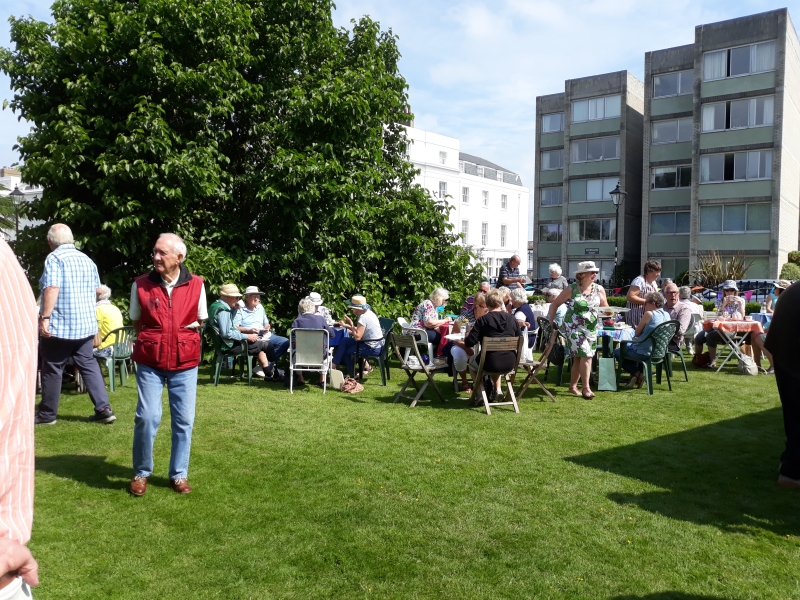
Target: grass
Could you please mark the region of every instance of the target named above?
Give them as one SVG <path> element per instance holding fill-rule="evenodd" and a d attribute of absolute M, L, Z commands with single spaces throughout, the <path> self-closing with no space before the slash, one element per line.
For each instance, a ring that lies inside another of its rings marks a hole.
<path fill-rule="evenodd" d="M 671 394 L 664 383 L 651 398 L 643 390 L 598 393 L 592 402 L 566 395 L 566 387 L 549 386 L 559 402 L 540 402 L 542 392 L 531 389 L 521 402 L 521 415 L 501 409 L 488 416 L 455 398 L 446 377 L 436 376 L 449 403 L 429 402 L 412 409 L 391 402 L 404 375 L 395 369 L 386 389 L 374 373 L 360 395 L 349 395 L 308 387 L 291 395 L 277 384 L 209 383 L 207 370 L 201 375 L 190 472 L 193 494 L 179 497 L 166 487 L 169 447 L 168 413 L 156 442 L 156 474 L 145 498 L 132 498 L 126 492 L 131 472 L 132 426 L 136 397 L 132 382 L 111 396 L 118 421 L 109 427 L 86 423 L 91 407 L 87 396 L 65 393 L 57 426 L 36 429 L 37 462 L 34 531 L 30 546 L 40 565 L 38 600 L 76 598 L 512 598 L 719 599 L 800 597 L 795 565 L 800 553 L 800 495 L 774 486 L 784 437 L 774 378 L 740 376 L 728 367 L 722 374 L 690 371 L 691 383 L 675 382 Z"/>

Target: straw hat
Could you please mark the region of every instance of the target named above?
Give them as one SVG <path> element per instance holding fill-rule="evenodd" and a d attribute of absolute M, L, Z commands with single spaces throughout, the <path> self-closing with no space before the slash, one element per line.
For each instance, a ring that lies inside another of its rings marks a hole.
<path fill-rule="evenodd" d="M 780 289 L 784 290 L 791 286 L 791 284 L 788 280 L 781 279 L 773 284 L 774 287 Z"/>
<path fill-rule="evenodd" d="M 239 291 L 237 286 L 234 284 L 225 284 L 220 287 L 220 295 L 230 297 L 240 297 L 243 295 Z"/>
<path fill-rule="evenodd" d="M 368 305 L 364 296 L 360 295 L 355 295 L 351 297 L 349 308 L 364 309 L 369 309 L 369 305 Z"/>
<path fill-rule="evenodd" d="M 248 295 L 253 294 L 264 295 L 264 292 L 261 292 L 257 286 L 248 286 L 243 294 Z"/>
<path fill-rule="evenodd" d="M 585 261 L 578 263 L 578 268 L 575 272 L 575 274 L 588 273 L 599 273 L 599 267 L 598 269 L 593 261 Z"/>

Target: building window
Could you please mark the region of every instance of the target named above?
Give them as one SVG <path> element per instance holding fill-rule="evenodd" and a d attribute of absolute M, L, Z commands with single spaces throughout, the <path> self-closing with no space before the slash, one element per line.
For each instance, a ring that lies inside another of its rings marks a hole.
<path fill-rule="evenodd" d="M 739 76 L 775 70 L 775 53 L 776 45 L 775 41 L 761 43 L 705 53 L 703 57 L 703 80 L 707 81 Z"/>
<path fill-rule="evenodd" d="M 659 261 L 662 267 L 661 278 L 669 278 L 675 280 L 685 273 L 689 270 L 689 259 L 687 258 L 675 257 L 677 258 L 653 258 L 649 259 Z"/>
<path fill-rule="evenodd" d="M 595 263 L 600 270 L 597 277 L 597 281 L 609 281 L 612 277 L 614 266 L 614 260 L 595 260 Z M 568 266 L 568 273 L 574 273 L 578 268 L 578 263 L 581 261 L 569 261 Z M 549 273 L 544 276 L 549 277 Z"/>
<path fill-rule="evenodd" d="M 756 204 L 745 204 L 706 206 L 700 206 L 700 233 L 741 233 L 770 232 L 771 206 L 768 202 Z"/>
<path fill-rule="evenodd" d="M 542 116 L 542 133 L 561 132 L 564 128 L 564 113 L 559 113 L 547 114 Z"/>
<path fill-rule="evenodd" d="M 467 204 L 469 203 L 469 188 L 467 187 L 462 187 L 462 203 Z"/>
<path fill-rule="evenodd" d="M 586 220 L 573 220 L 569 222 L 570 231 L 569 238 L 570 242 L 583 241 L 606 241 L 613 240 L 615 236 L 615 219 L 588 219 Z"/>
<path fill-rule="evenodd" d="M 737 181 L 767 179 L 772 178 L 772 150 L 761 150 L 745 152 L 707 155 L 701 156 L 700 166 L 701 168 L 700 183 L 711 183 L 727 181 Z"/>
<path fill-rule="evenodd" d="M 686 70 L 678 72 L 661 74 L 653 76 L 653 98 L 667 97 L 671 96 L 688 95 L 692 94 L 693 88 L 694 70 Z"/>
<path fill-rule="evenodd" d="M 686 118 L 676 119 L 652 122 L 652 131 L 651 144 L 663 144 L 692 141 L 693 120 L 690 116 Z"/>
<path fill-rule="evenodd" d="M 439 183 L 439 199 L 444 200 L 447 195 L 447 182 L 441 181 Z"/>
<path fill-rule="evenodd" d="M 506 246 L 507 225 L 503 224 L 500 227 L 500 247 L 502 248 Z"/>
<path fill-rule="evenodd" d="M 690 233 L 690 211 L 680 211 L 678 212 L 654 212 L 650 214 L 650 235 L 682 235 Z"/>
<path fill-rule="evenodd" d="M 462 220 L 461 223 L 461 231 L 465 245 L 468 241 L 469 227 L 469 221 L 467 220 Z"/>
<path fill-rule="evenodd" d="M 682 166 L 659 168 L 655 168 L 651 170 L 651 190 L 683 188 L 691 187 L 691 175 L 692 169 L 690 165 Z"/>
<path fill-rule="evenodd" d="M 481 226 L 481 242 L 482 246 L 487 246 L 488 244 L 488 224 L 487 222 L 483 222 Z"/>
<path fill-rule="evenodd" d="M 540 224 L 539 235 L 539 242 L 562 242 L 562 223 L 551 223 L 549 224 Z"/>
<path fill-rule="evenodd" d="M 441 151 L 439 151 L 439 163 L 443 165 L 445 165 L 447 161 L 447 152 Z"/>
<path fill-rule="evenodd" d="M 563 150 L 556 150 L 552 151 L 541 152 L 541 170 L 548 170 L 561 169 L 563 166 Z"/>
<path fill-rule="evenodd" d="M 621 95 L 611 95 L 602 97 L 583 100 L 572 101 L 572 122 L 575 123 L 619 117 L 621 108 Z"/>
<path fill-rule="evenodd" d="M 774 96 L 761 97 L 717 103 L 705 104 L 702 108 L 701 128 L 703 132 L 718 131 L 773 125 L 774 119 Z"/>
<path fill-rule="evenodd" d="M 617 178 L 606 178 L 604 179 L 574 180 L 570 182 L 570 192 L 569 203 L 595 202 L 612 200 L 608 193 L 616 188 Z"/>
<path fill-rule="evenodd" d="M 488 207 L 489 205 L 489 192 L 485 190 L 483 191 L 482 192 L 482 203 L 484 207 Z"/>
<path fill-rule="evenodd" d="M 594 138 L 590 139 L 571 141 L 571 162 L 575 163 L 596 161 L 618 159 L 620 154 L 620 140 L 619 136 L 611 136 L 613 137 Z"/>
<path fill-rule="evenodd" d="M 489 278 L 492 276 L 492 262 L 493 262 L 491 258 L 488 259 L 487 258 L 485 262 L 486 266 L 486 277 Z"/>
<path fill-rule="evenodd" d="M 541 189 L 540 194 L 540 206 L 561 206 L 563 198 L 563 187 L 559 186 L 560 187 L 554 187 Z"/>
<path fill-rule="evenodd" d="M 503 210 L 507 210 L 507 195 L 502 193 L 501 198 L 501 209 Z"/>
<path fill-rule="evenodd" d="M 495 272 L 494 276 L 497 277 L 499 276 L 500 269 L 503 265 L 504 263 L 503 259 L 499 258 L 495 259 L 495 266 L 496 264 Z"/>

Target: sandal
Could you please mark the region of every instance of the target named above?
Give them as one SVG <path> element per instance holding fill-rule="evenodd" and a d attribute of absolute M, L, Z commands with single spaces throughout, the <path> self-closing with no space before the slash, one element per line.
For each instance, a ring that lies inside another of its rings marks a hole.
<path fill-rule="evenodd" d="M 646 380 L 645 374 L 641 374 L 636 377 L 636 379 L 637 389 L 641 389 L 643 386 Z"/>
<path fill-rule="evenodd" d="M 468 386 L 462 389 L 461 388 L 461 393 L 468 394 L 472 395 L 473 389 L 470 387 Z"/>
<path fill-rule="evenodd" d="M 581 392 L 578 391 L 577 388 L 569 388 L 568 391 L 574 395 L 580 397 L 582 396 Z"/>
<path fill-rule="evenodd" d="M 586 389 L 582 390 L 581 395 L 584 399 L 589 400 L 595 397 L 595 394 L 590 391 L 591 390 Z"/>

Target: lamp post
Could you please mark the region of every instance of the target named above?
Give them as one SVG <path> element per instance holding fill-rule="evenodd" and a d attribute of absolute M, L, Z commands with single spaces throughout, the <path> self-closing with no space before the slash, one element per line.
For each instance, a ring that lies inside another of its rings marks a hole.
<path fill-rule="evenodd" d="M 15 185 L 15 189 L 8 195 L 10 195 L 15 212 L 15 242 L 18 236 L 19 226 L 19 219 L 18 215 L 19 211 L 19 207 L 21 203 L 24 199 L 24 193 L 19 190 L 17 185 Z"/>
<path fill-rule="evenodd" d="M 619 179 L 617 185 L 610 193 L 615 209 L 615 263 L 612 281 L 612 285 L 616 286 L 617 281 L 618 253 L 619 219 L 619 208 L 624 202 L 627 193 L 619 187 Z"/>

